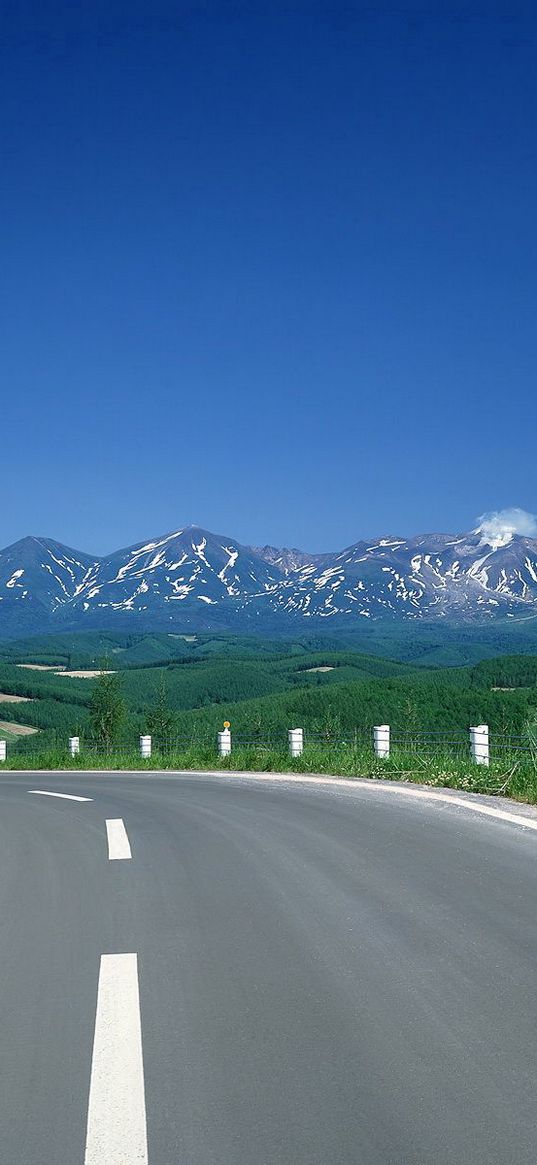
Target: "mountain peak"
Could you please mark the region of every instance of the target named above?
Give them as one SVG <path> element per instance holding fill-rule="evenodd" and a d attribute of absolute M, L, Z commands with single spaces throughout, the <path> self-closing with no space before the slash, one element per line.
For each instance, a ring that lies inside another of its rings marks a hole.
<path fill-rule="evenodd" d="M 287 571 L 294 570 L 305 565 L 319 561 L 322 556 L 307 553 L 297 548 L 278 548 L 268 544 L 262 547 L 251 546 L 252 553 L 258 556 L 270 564 L 278 566 Z"/>

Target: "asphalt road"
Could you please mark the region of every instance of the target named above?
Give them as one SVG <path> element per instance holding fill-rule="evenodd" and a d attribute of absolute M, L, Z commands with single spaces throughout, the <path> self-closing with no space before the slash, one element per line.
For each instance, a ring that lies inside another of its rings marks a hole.
<path fill-rule="evenodd" d="M 355 785 L 344 789 L 197 775 L 5 774 L 0 775 L 0 1159 L 8 1165 L 452 1165 L 533 1165 L 537 1157 L 535 1090 L 537 1039 L 537 832 L 460 807 Z M 89 797 L 87 803 L 37 795 L 38 789 Z"/>

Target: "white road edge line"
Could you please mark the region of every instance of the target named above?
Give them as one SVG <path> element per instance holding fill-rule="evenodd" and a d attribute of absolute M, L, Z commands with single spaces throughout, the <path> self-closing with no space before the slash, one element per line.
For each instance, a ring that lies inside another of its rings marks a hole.
<path fill-rule="evenodd" d="M 147 1165 L 148 1160 L 144 1080 L 137 958 L 135 953 L 101 955 L 89 1098 L 86 1143 L 84 1165 Z"/>
<path fill-rule="evenodd" d="M 434 789 L 405 787 L 402 783 L 395 782 L 387 784 L 372 779 L 362 778 L 355 781 L 351 778 L 320 777 L 292 774 L 257 773 L 245 771 L 226 771 L 226 778 L 236 778 L 258 782 L 267 782 L 309 784 L 318 786 L 343 788 L 368 794 L 391 794 L 413 798 L 437 801 L 520 826 L 537 832 L 537 818 L 526 816 L 503 810 Z M 183 776 L 198 775 L 222 778 L 222 770 L 175 770 Z M 132 770 L 132 776 L 138 770 Z"/>
<path fill-rule="evenodd" d="M 93 800 L 92 798 L 67 794 L 63 793 L 41 790 L 28 790 L 29 793 L 71 800 L 78 802 L 89 802 Z"/>
<path fill-rule="evenodd" d="M 123 820 L 121 819 L 106 819 L 106 825 L 108 845 L 108 852 L 109 860 L 127 860 L 132 858 L 131 848 Z"/>

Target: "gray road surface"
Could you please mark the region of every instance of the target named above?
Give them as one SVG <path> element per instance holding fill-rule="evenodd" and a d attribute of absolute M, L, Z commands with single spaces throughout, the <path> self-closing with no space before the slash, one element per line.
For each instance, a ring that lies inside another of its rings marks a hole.
<path fill-rule="evenodd" d="M 122 1122 L 121 1096 L 113 1100 L 122 1065 L 106 1062 L 106 1047 L 100 1069 L 113 1116 L 96 1099 L 96 1122 L 103 1121 L 103 1151 L 86 1156 L 86 1132 L 101 955 L 136 953 L 149 1165 L 532 1165 L 537 1157 L 535 1078 L 537 1063 L 537 833 L 457 807 L 354 786 L 344 789 L 186 775 L 115 776 L 74 773 L 40 775 L 5 772 L 0 777 L 0 1159 L 7 1165 L 141 1165 L 130 1141 L 140 1113 L 128 1123 L 122 1153 L 106 1148 L 107 1120 Z M 105 820 L 123 820 L 133 859 L 109 861 Z M 87 803 L 37 796 L 30 788 L 88 795 Z M 131 1056 L 130 1035 L 116 1039 L 120 1055 Z M 131 1013 L 112 1022 L 129 1026 Z"/>

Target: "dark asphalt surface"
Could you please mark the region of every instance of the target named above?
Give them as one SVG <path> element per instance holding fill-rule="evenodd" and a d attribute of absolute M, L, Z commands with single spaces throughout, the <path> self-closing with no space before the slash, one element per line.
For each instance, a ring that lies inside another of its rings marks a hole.
<path fill-rule="evenodd" d="M 0 775 L 0 1159 L 7 1165 L 83 1165 L 89 1084 L 100 955 L 137 951 L 144 1055 L 149 1165 L 532 1165 L 537 1159 L 535 1087 L 537 1060 L 537 833 L 449 805 L 369 789 L 265 783 L 195 774 L 134 776 L 8 773 Z M 132 846 L 132 861 L 109 863 L 104 818 L 122 817 Z M 31 795 L 34 787 L 93 796 L 89 805 Z"/>

